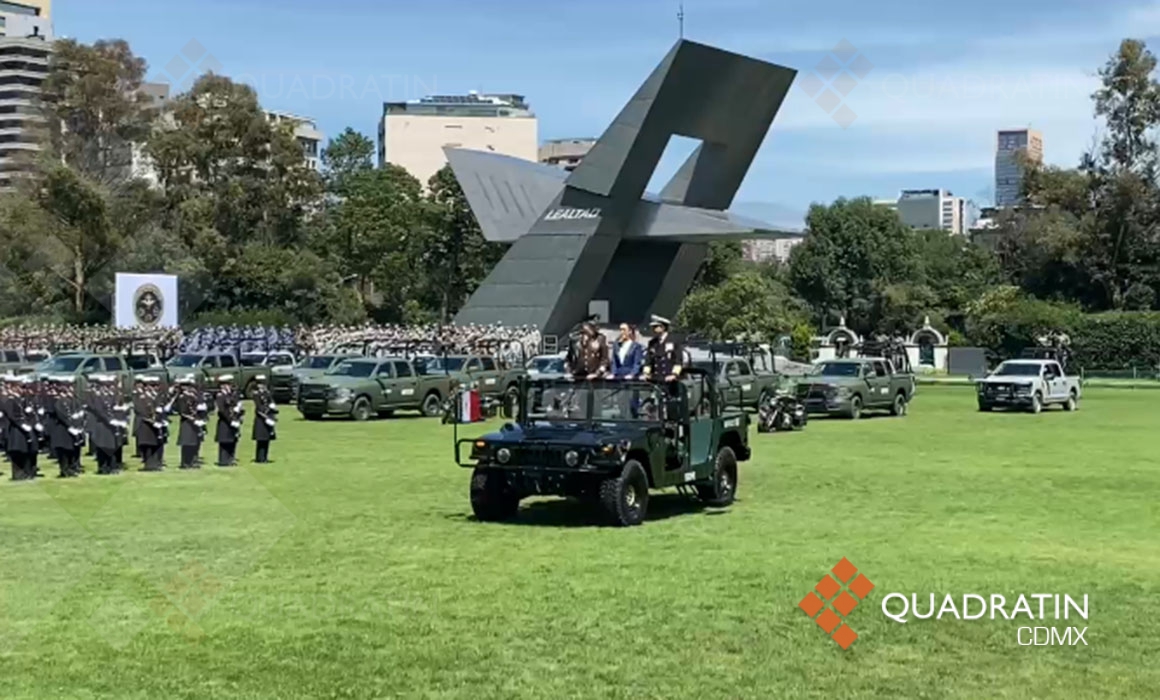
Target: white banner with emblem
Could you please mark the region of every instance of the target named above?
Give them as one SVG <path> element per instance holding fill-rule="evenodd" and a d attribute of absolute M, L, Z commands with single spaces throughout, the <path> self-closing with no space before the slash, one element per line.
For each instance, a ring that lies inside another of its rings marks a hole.
<path fill-rule="evenodd" d="M 179 324 L 178 313 L 178 290 L 177 277 L 173 275 L 117 273 L 115 279 L 115 323 L 118 328 L 142 328 L 175 327 Z"/>

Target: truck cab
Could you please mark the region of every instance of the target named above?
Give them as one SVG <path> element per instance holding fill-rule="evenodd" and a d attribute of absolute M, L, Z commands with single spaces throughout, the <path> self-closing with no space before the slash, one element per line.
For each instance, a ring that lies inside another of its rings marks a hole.
<path fill-rule="evenodd" d="M 797 397 L 811 414 L 842 416 L 852 419 L 859 419 L 865 411 L 886 411 L 895 416 L 905 415 L 916 390 L 913 374 L 898 371 L 890 360 L 879 357 L 862 357 L 824 360 L 814 364 L 814 371 L 797 384 Z"/>
<path fill-rule="evenodd" d="M 416 410 L 427 416 L 441 416 L 444 399 L 450 396 L 452 378 L 445 374 L 429 373 L 426 363 L 412 358 L 357 358 L 344 360 L 325 373 L 308 380 L 300 386 L 298 394 L 298 409 L 307 420 L 316 420 L 328 415 L 344 415 L 358 421 L 364 421 L 375 415 L 386 417 L 398 410 Z"/>

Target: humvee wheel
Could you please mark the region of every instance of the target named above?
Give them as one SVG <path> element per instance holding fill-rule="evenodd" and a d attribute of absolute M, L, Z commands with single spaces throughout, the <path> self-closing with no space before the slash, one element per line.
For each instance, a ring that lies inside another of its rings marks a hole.
<path fill-rule="evenodd" d="M 473 512 L 478 520 L 484 522 L 497 522 L 509 520 L 515 516 L 519 507 L 519 497 L 509 490 L 502 473 L 493 470 L 474 469 L 470 489 L 470 499 Z"/>
<path fill-rule="evenodd" d="M 891 415 L 896 416 L 904 416 L 907 411 L 907 401 L 905 395 L 901 392 L 896 395 L 891 408 Z"/>
<path fill-rule="evenodd" d="M 738 473 L 736 456 L 732 448 L 725 446 L 720 449 L 717 455 L 711 483 L 697 485 L 698 495 L 703 502 L 712 507 L 726 507 L 734 503 Z"/>
<path fill-rule="evenodd" d="M 440 416 L 443 410 L 442 405 L 442 400 L 437 392 L 433 391 L 427 394 L 424 399 L 421 408 L 423 415 L 427 417 L 436 417 Z"/>
<path fill-rule="evenodd" d="M 614 525 L 621 526 L 630 526 L 639 525 L 646 516 L 649 496 L 647 476 L 641 464 L 636 460 L 628 460 L 619 477 L 605 479 L 600 486 L 600 501 L 603 509 Z"/>

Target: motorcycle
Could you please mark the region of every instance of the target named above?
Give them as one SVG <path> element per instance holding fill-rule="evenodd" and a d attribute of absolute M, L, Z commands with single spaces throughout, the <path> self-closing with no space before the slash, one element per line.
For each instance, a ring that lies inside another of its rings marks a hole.
<path fill-rule="evenodd" d="M 779 394 L 765 400 L 758 408 L 758 432 L 762 433 L 798 430 L 804 428 L 808 421 L 808 416 L 804 405 L 799 402 L 792 396 L 784 394 Z"/>

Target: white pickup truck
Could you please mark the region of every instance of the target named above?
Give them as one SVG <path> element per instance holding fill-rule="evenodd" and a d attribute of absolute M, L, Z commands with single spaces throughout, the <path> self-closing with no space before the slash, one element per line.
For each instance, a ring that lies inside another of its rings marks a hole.
<path fill-rule="evenodd" d="M 1035 413 L 1041 412 L 1044 407 L 1056 404 L 1068 411 L 1076 411 L 1081 394 L 1081 387 L 1078 378 L 1065 375 L 1060 365 L 1054 360 L 1021 359 L 1005 361 L 986 377 L 976 381 L 979 411 L 990 411 L 995 408 L 1019 408 Z"/>

